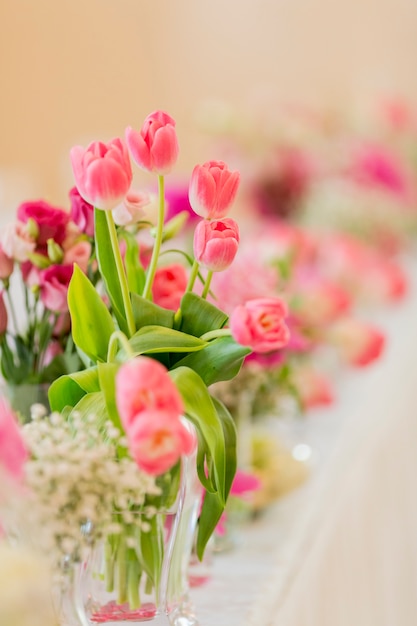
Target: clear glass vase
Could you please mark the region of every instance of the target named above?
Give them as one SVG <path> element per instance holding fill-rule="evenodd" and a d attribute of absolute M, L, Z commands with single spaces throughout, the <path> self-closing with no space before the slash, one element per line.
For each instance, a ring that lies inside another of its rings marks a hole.
<path fill-rule="evenodd" d="M 74 596 L 76 610 L 82 626 L 92 626 L 96 624 L 120 625 L 125 624 L 131 626 L 149 621 L 155 626 L 194 626 L 198 624 L 189 596 L 188 569 L 201 495 L 201 487 L 196 474 L 196 457 L 182 459 L 181 480 L 175 505 L 168 510 L 156 513 L 152 518 L 132 519 L 132 524 L 123 524 L 123 532 L 106 537 L 91 548 L 86 558 L 79 566 L 75 581 Z"/>

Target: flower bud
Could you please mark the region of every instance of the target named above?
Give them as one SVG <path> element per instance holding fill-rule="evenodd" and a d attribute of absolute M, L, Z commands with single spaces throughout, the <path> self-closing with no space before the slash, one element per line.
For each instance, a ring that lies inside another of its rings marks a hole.
<path fill-rule="evenodd" d="M 48 256 L 50 260 L 53 264 L 59 264 L 62 262 L 64 255 L 62 248 L 52 239 L 48 239 L 47 244 L 47 248 Z"/>
<path fill-rule="evenodd" d="M 189 201 L 194 212 L 202 217 L 209 219 L 217 219 L 225 217 L 235 198 L 239 184 L 240 178 L 239 171 L 231 172 L 223 161 L 209 161 L 201 165 L 196 165 L 192 173 L 189 189 Z"/>
<path fill-rule="evenodd" d="M 196 260 L 203 266 L 209 270 L 216 272 L 222 271 L 229 267 L 233 261 L 237 252 L 239 243 L 239 231 L 237 223 L 232 218 L 226 218 L 222 220 L 204 220 L 200 221 L 195 230 L 194 237 L 194 255 Z"/>
<path fill-rule="evenodd" d="M 169 173 L 177 160 L 179 150 L 177 137 L 175 129 L 175 121 L 166 113 L 162 111 L 156 111 L 146 117 L 140 132 L 135 131 L 130 126 L 126 130 L 126 141 L 133 159 L 138 166 L 143 169 L 161 175 Z"/>
<path fill-rule="evenodd" d="M 6 281 L 11 275 L 13 271 L 14 267 L 14 260 L 5 253 L 0 242 L 0 280 Z"/>
<path fill-rule="evenodd" d="M 86 148 L 79 146 L 73 147 L 70 152 L 72 167 L 77 188 L 80 194 L 87 202 L 102 210 L 111 210 L 121 202 L 128 192 L 132 179 L 132 171 L 127 148 L 120 138 L 115 138 L 106 144 L 102 142 L 93 142 Z"/>

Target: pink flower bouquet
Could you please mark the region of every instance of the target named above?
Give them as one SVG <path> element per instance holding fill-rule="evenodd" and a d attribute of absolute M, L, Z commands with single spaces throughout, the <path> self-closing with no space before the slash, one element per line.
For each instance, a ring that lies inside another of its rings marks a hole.
<path fill-rule="evenodd" d="M 279 298 L 258 301 L 230 325 L 226 314 L 207 299 L 213 274 L 227 268 L 233 261 L 239 245 L 239 227 L 227 214 L 236 197 L 240 173 L 231 171 L 223 161 L 211 161 L 193 169 L 189 194 L 191 207 L 201 218 L 197 223 L 194 240 L 194 256 L 167 247 L 182 221 L 178 215 L 167 221 L 165 215 L 165 176 L 174 166 L 179 152 L 174 119 L 159 110 L 148 116 L 139 132 L 128 127 L 125 142 L 119 138 L 106 143 L 94 142 L 86 148 L 76 146 L 70 153 L 77 190 L 85 202 L 94 206 L 94 242 L 99 274 L 105 289 L 104 298 L 80 266 L 75 262 L 68 288 L 72 338 L 78 350 L 89 363 L 86 369 L 60 377 L 50 386 L 49 399 L 53 411 L 87 420 L 94 414 L 96 425 L 110 425 L 123 435 L 117 441 L 116 456 L 133 460 L 141 471 L 155 477 L 158 484 L 176 486 L 181 458 L 197 451 L 196 470 L 205 494 L 200 512 L 196 546 L 200 558 L 224 511 L 236 471 L 236 432 L 233 420 L 225 406 L 208 389 L 213 383 L 234 378 L 244 359 L 256 346 L 271 350 L 282 347 L 289 338 L 285 323 L 286 308 Z M 155 174 L 158 180 L 157 216 L 156 225 L 147 212 L 146 193 L 131 191 L 132 173 L 131 158 L 139 167 Z M 172 265 L 164 263 L 167 252 L 178 257 Z M 157 553 L 151 559 L 150 567 L 157 567 Z"/>

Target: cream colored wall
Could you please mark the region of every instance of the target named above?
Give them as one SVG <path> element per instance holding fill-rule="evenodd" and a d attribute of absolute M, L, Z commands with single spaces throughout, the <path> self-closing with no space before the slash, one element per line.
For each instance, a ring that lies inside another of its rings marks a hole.
<path fill-rule="evenodd" d="M 238 105 L 254 97 L 254 93 L 267 91 L 284 100 L 296 100 L 316 104 L 344 103 L 395 91 L 417 101 L 416 65 L 417 51 L 417 0 L 0 0 L 1 106 L 0 129 L 0 210 L 3 215 L 23 199 L 41 197 L 65 205 L 67 190 L 72 183 L 68 154 L 71 145 L 122 134 L 127 125 L 139 127 L 147 113 L 156 108 L 166 109 L 176 118 L 182 153 L 179 170 L 188 171 L 192 164 L 205 158 L 203 141 L 196 130 L 195 113 L 206 99 L 221 98 Z"/>

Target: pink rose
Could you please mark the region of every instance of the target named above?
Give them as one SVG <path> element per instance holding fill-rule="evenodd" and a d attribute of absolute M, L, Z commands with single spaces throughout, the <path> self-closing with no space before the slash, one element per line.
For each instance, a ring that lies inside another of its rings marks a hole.
<path fill-rule="evenodd" d="M 187 271 L 181 264 L 173 264 L 168 266 L 159 268 L 156 271 L 152 288 L 153 301 L 160 306 L 175 311 L 179 308 L 181 299 L 186 289 L 188 281 Z"/>
<path fill-rule="evenodd" d="M 4 251 L 2 246 L 0 243 L 0 280 L 6 280 L 10 277 L 13 272 L 14 266 L 14 260 L 7 255 Z"/>
<path fill-rule="evenodd" d="M 63 265 L 68 265 L 72 266 L 75 262 L 85 274 L 87 273 L 88 265 L 90 260 L 91 254 L 91 246 L 90 242 L 85 240 L 81 240 L 76 243 L 71 247 L 64 252 Z"/>
<path fill-rule="evenodd" d="M 274 297 L 251 300 L 242 305 L 235 308 L 230 317 L 229 323 L 232 335 L 237 342 L 244 346 L 248 346 L 257 352 L 268 352 L 280 349 L 288 343 L 290 336 L 289 330 L 285 322 L 285 318 L 288 312 L 286 304 L 280 298 Z"/>
<path fill-rule="evenodd" d="M 81 196 L 77 188 L 75 186 L 69 191 L 70 205 L 70 215 L 72 222 L 74 222 L 78 229 L 89 237 L 94 237 L 94 207 Z"/>
<path fill-rule="evenodd" d="M 174 419 L 183 413 L 183 404 L 181 396 L 168 374 L 167 370 L 161 363 L 149 357 L 139 356 L 123 364 L 118 371 L 116 378 L 116 403 L 124 427 L 128 436 L 131 425 L 143 411 L 163 411 L 172 415 Z"/>
<path fill-rule="evenodd" d="M 92 205 L 103 210 L 110 210 L 123 200 L 129 189 L 132 179 L 132 171 L 127 149 L 121 138 L 116 138 L 106 143 L 94 141 L 86 148 L 79 146 L 73 147 L 70 152 L 71 161 L 76 185 L 81 196 Z"/>
<path fill-rule="evenodd" d="M 151 200 L 149 193 L 138 191 L 129 191 L 122 202 L 112 211 L 114 220 L 117 225 L 126 226 L 135 224 L 145 216 L 144 208 L 150 204 Z"/>
<path fill-rule="evenodd" d="M 131 455 L 136 462 L 139 468 L 151 475 L 159 475 L 169 470 L 179 459 L 183 455 L 188 455 L 192 453 L 196 444 L 194 435 L 190 433 L 179 418 L 173 419 L 172 414 L 161 410 L 150 409 L 143 411 L 137 419 L 133 421 L 128 432 L 128 447 Z"/>
<path fill-rule="evenodd" d="M 221 220 L 202 220 L 197 224 L 194 235 L 194 255 L 196 260 L 207 269 L 216 272 L 222 271 L 229 267 L 233 261 L 238 250 L 240 237 L 237 223 L 232 218 L 225 218 Z"/>
<path fill-rule="evenodd" d="M 0 336 L 5 334 L 7 330 L 8 320 L 8 315 L 4 300 L 4 291 L 0 291 Z"/>
<path fill-rule="evenodd" d="M 39 273 L 40 285 L 40 298 L 46 308 L 55 313 L 63 313 L 68 310 L 67 295 L 69 285 L 73 271 L 73 266 L 67 265 L 52 265 Z"/>
<path fill-rule="evenodd" d="M 63 209 L 55 207 L 43 200 L 24 202 L 18 207 L 17 214 L 18 220 L 26 224 L 30 218 L 37 224 L 39 231 L 37 238 L 37 244 L 40 246 L 45 246 L 48 239 L 53 239 L 56 243 L 61 244 L 65 238 L 66 234 L 66 227 L 69 221 L 69 214 Z"/>
<path fill-rule="evenodd" d="M 7 473 L 10 477 L 18 480 L 23 477 L 23 471 L 25 463 L 28 457 L 28 453 L 19 429 L 17 419 L 15 415 L 5 400 L 0 398 L 0 465 Z"/>
<path fill-rule="evenodd" d="M 135 131 L 130 126 L 126 130 L 126 140 L 133 159 L 138 166 L 143 169 L 161 175 L 169 173 L 177 160 L 179 150 L 178 141 L 175 129 L 175 120 L 163 111 L 155 111 L 146 117 L 140 132 Z"/>
<path fill-rule="evenodd" d="M 239 184 L 240 178 L 239 171 L 231 172 L 223 161 L 209 161 L 201 165 L 196 165 L 192 173 L 189 189 L 189 201 L 194 212 L 202 217 L 209 219 L 219 219 L 225 217 L 235 198 Z"/>

